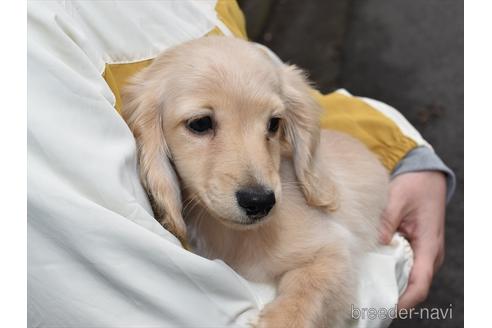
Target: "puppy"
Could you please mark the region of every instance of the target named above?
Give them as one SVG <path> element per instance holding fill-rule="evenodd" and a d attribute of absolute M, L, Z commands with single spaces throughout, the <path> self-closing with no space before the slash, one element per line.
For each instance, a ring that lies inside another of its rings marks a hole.
<path fill-rule="evenodd" d="M 138 143 L 141 179 L 152 200 L 155 213 L 164 226 L 182 241 L 191 240 L 196 253 L 211 259 L 221 259 L 248 280 L 277 283 L 278 297 L 263 309 L 256 325 L 260 327 L 345 327 L 350 317 L 350 308 L 356 294 L 356 270 L 359 256 L 376 245 L 378 223 L 386 202 L 388 174 L 375 157 L 360 143 L 348 136 L 336 132 L 320 131 L 320 107 L 313 99 L 309 85 L 300 70 L 274 61 L 261 49 L 246 41 L 224 37 L 205 37 L 169 49 L 130 81 L 123 95 L 123 115 Z"/>

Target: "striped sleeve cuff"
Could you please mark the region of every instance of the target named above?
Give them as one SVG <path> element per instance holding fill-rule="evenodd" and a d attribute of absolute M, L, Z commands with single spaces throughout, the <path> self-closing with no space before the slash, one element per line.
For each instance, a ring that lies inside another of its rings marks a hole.
<path fill-rule="evenodd" d="M 454 172 L 446 165 L 444 163 L 431 148 L 424 146 L 420 146 L 410 151 L 397 165 L 391 175 L 391 179 L 401 174 L 410 172 L 427 171 L 441 171 L 446 175 L 447 185 L 447 202 L 449 202 L 455 190 L 456 184 L 456 178 Z"/>

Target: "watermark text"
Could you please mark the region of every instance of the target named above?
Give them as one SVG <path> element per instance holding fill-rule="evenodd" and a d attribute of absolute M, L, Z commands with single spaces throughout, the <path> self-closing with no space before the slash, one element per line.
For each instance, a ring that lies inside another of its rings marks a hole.
<path fill-rule="evenodd" d="M 382 307 L 378 308 L 370 307 L 357 307 L 352 304 L 351 309 L 351 315 L 353 319 L 360 320 L 382 320 L 399 318 L 400 319 L 412 319 L 435 320 L 449 320 L 453 318 L 453 305 L 451 304 L 445 308 L 439 307 L 427 308 L 423 307 L 419 308 L 409 308 L 411 309 L 400 308 L 396 305 L 390 308 L 386 308 Z"/>

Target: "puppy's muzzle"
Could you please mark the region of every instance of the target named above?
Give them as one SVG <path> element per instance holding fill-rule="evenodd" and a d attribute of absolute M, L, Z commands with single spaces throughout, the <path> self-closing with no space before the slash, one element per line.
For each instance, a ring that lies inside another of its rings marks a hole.
<path fill-rule="evenodd" d="M 276 201 L 274 192 L 270 189 L 258 185 L 258 186 L 247 187 L 240 190 L 236 192 L 236 198 L 239 205 L 250 219 L 258 220 L 266 216 L 275 204 Z"/>

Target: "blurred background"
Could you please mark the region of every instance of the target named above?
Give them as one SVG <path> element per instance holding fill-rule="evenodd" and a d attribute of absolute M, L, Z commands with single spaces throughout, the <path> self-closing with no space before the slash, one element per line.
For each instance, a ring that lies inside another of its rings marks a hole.
<path fill-rule="evenodd" d="M 398 109 L 420 132 L 457 176 L 457 189 L 447 208 L 446 229 L 446 257 L 443 267 L 435 277 L 428 299 L 422 306 L 446 308 L 453 304 L 453 320 L 400 320 L 393 323 L 390 327 L 463 327 L 463 68 L 464 27 L 463 22 L 463 1 L 451 0 L 240 0 L 239 3 L 245 14 L 250 39 L 268 46 L 283 60 L 299 66 L 307 71 L 319 90 L 325 93 L 344 87 L 353 94 L 378 99 Z"/>

